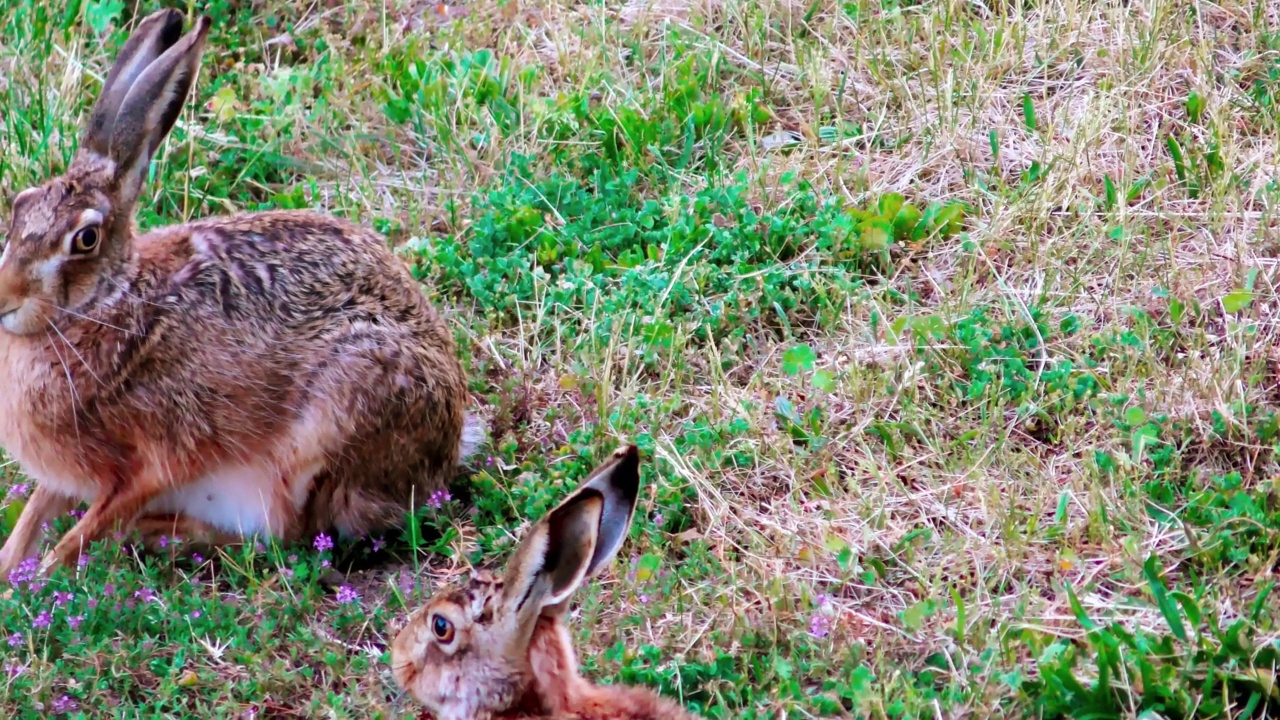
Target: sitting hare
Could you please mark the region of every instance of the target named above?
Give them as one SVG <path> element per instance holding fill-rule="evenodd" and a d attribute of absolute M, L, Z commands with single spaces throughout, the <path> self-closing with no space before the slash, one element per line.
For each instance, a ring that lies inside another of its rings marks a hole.
<path fill-rule="evenodd" d="M 289 541 L 321 530 L 351 536 L 400 524 L 405 512 L 450 480 L 460 461 L 480 441 L 483 428 L 466 414 L 466 382 L 450 332 L 381 236 L 343 220 L 306 212 L 269 212 L 213 218 L 138 234 L 133 214 L 152 159 L 186 102 L 211 23 L 205 16 L 183 37 L 183 14 L 171 8 L 143 18 L 109 73 L 67 173 L 16 195 L 0 265 L 0 445 L 38 485 L 0 553 L 0 577 L 37 552 L 41 525 L 85 500 L 90 508 L 46 557 L 40 568 L 74 562 L 89 542 L 129 528 L 217 543 L 264 535 Z"/>
<path fill-rule="evenodd" d="M 627 534 L 638 498 L 640 457 L 635 445 L 618 449 L 584 484 L 526 533 L 501 579 L 481 570 L 473 573 L 467 584 L 440 592 L 411 617 L 392 642 L 391 659 L 394 680 L 439 720 L 504 720 L 550 718 L 585 720 L 691 720 L 695 717 L 675 703 L 641 688 L 593 685 L 579 675 L 576 657 L 564 619 L 572 594 L 615 556 Z"/>

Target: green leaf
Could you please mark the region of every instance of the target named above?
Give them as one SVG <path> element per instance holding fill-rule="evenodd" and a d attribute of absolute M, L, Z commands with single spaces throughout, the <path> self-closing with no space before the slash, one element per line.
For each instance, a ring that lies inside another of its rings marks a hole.
<path fill-rule="evenodd" d="M 1187 636 L 1180 611 L 1174 600 L 1167 594 L 1164 584 L 1160 577 L 1160 570 L 1156 556 L 1152 553 L 1144 563 L 1143 572 L 1149 584 L 1155 602 L 1169 625 L 1173 635 L 1181 641 L 1186 642 Z"/>
<path fill-rule="evenodd" d="M 964 206 L 959 203 L 951 203 L 941 208 L 934 220 L 934 225 L 943 237 L 949 237 L 953 236 L 961 231 L 964 217 Z"/>
<path fill-rule="evenodd" d="M 1078 621 L 1086 631 L 1092 631 L 1096 629 L 1097 625 L 1087 614 L 1075 593 L 1071 585 L 1067 584 L 1065 588 L 1068 598 L 1070 606 Z"/>
<path fill-rule="evenodd" d="M 1191 123 L 1198 123 L 1202 117 L 1206 106 L 1206 99 L 1198 93 L 1193 91 L 1187 98 L 1186 105 L 1188 116 Z"/>
<path fill-rule="evenodd" d="M 903 241 L 912 238 L 914 233 L 922 218 L 922 212 L 911 204 L 904 204 L 897 212 L 893 220 L 893 233 L 896 240 Z"/>
<path fill-rule="evenodd" d="M 879 198 L 878 205 L 879 215 L 886 219 L 891 219 L 895 217 L 904 204 L 905 200 L 904 196 L 899 193 L 889 193 Z"/>
<path fill-rule="evenodd" d="M 1036 115 L 1032 99 L 1029 94 L 1024 93 L 1022 101 L 1024 120 L 1026 126 L 1028 130 L 1035 132 L 1037 127 Z"/>
<path fill-rule="evenodd" d="M 1116 208 L 1118 204 L 1118 192 L 1116 187 L 1109 175 L 1104 175 L 1105 201 L 1105 208 L 1109 210 Z"/>
<path fill-rule="evenodd" d="M 1146 419 L 1145 411 L 1141 407 L 1133 406 L 1126 410 L 1125 414 L 1126 422 L 1132 429 L 1145 423 Z"/>
<path fill-rule="evenodd" d="M 642 556 L 637 562 L 636 577 L 636 582 L 642 582 L 656 576 L 661 565 L 661 557 L 655 554 L 649 553 Z"/>
<path fill-rule="evenodd" d="M 823 392 L 830 392 L 835 388 L 834 376 L 831 372 L 823 370 L 816 370 L 813 374 L 811 381 L 812 386 L 816 389 Z"/>
<path fill-rule="evenodd" d="M 1253 294 L 1250 290 L 1240 289 L 1232 292 L 1222 298 L 1223 307 L 1226 312 L 1232 314 L 1238 313 L 1251 303 Z"/>
<path fill-rule="evenodd" d="M 1194 598 L 1180 591 L 1172 591 L 1170 594 L 1178 603 L 1182 608 L 1183 612 L 1193 627 L 1198 627 L 1202 620 L 1202 613 Z"/>
<path fill-rule="evenodd" d="M 88 3 L 86 10 L 86 20 L 95 34 L 101 35 L 107 32 L 118 19 L 125 8 L 124 2 L 120 0 L 96 0 Z"/>
<path fill-rule="evenodd" d="M 811 370 L 816 360 L 816 352 L 808 345 L 796 345 L 783 353 L 783 371 L 793 377 L 803 371 Z"/>
<path fill-rule="evenodd" d="M 859 241 L 862 248 L 866 250 L 876 251 L 886 249 L 892 240 L 893 226 L 889 221 L 878 218 L 873 218 L 862 223 L 859 228 Z"/>

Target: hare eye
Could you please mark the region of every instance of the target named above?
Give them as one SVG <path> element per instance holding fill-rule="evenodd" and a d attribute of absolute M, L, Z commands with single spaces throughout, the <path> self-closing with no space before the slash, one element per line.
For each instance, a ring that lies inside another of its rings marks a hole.
<path fill-rule="evenodd" d="M 78 231 L 73 238 L 71 246 L 72 254 L 87 254 L 93 252 L 97 247 L 99 243 L 99 229 L 95 226 L 88 226 Z"/>
<path fill-rule="evenodd" d="M 435 636 L 441 643 L 446 644 L 452 642 L 454 635 L 454 628 L 451 622 L 441 615 L 437 614 L 432 617 L 431 623 L 432 629 Z"/>

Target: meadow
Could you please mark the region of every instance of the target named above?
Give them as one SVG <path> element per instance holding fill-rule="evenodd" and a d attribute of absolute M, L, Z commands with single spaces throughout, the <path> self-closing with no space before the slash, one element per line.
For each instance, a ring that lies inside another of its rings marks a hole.
<path fill-rule="evenodd" d="M 0 717 L 410 718 L 419 710 L 391 681 L 386 645 L 408 611 L 473 565 L 501 562 L 528 523 L 556 503 L 620 442 L 637 442 L 644 456 L 642 506 L 617 562 L 581 593 L 570 620 L 588 677 L 650 686 L 708 718 L 1251 717 L 1279 714 L 1280 374 L 1276 257 L 1280 237 L 1280 5 L 1270 0 L 988 2 L 877 0 L 497 0 L 493 2 L 213 0 L 187 8 L 216 18 L 195 93 L 155 163 L 138 219 L 144 228 L 216 213 L 307 207 L 354 219 L 386 234 L 453 327 L 490 441 L 465 474 L 398 535 L 194 555 L 176 543 L 158 554 L 107 541 L 78 567 L 43 580 L 20 575 L 0 605 Z M 66 167 L 102 78 L 134 19 L 160 7 L 154 0 L 0 0 L 0 191 L 12 194 Z M 0 537 L 8 533 L 31 487 L 11 462 L 0 470 Z"/>

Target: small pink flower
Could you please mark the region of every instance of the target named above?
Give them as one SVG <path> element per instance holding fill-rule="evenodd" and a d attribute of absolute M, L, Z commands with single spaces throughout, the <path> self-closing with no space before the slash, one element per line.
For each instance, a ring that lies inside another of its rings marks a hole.
<path fill-rule="evenodd" d="M 317 535 L 313 543 L 316 550 L 322 552 L 330 550 L 334 547 L 333 540 L 327 535 L 323 533 Z"/>
<path fill-rule="evenodd" d="M 15 632 L 7 637 L 7 644 L 11 647 L 17 647 L 23 643 L 23 635 L 19 632 Z"/>
<path fill-rule="evenodd" d="M 340 604 L 344 604 L 348 605 L 357 603 L 361 596 L 351 587 L 347 585 L 342 585 L 337 592 L 337 600 Z"/>
<path fill-rule="evenodd" d="M 431 507 L 438 509 L 442 508 L 444 504 L 452 499 L 450 493 L 444 489 L 433 492 L 429 498 L 428 503 Z"/>
<path fill-rule="evenodd" d="M 202 611 L 198 609 L 191 612 L 191 617 L 194 619 L 199 619 L 202 615 Z"/>
<path fill-rule="evenodd" d="M 52 622 L 52 618 L 48 611 L 41 611 L 32 621 L 32 627 L 39 628 L 46 628 L 50 626 Z"/>
<path fill-rule="evenodd" d="M 79 628 L 83 621 L 83 616 L 69 616 L 67 619 L 68 624 L 73 630 Z"/>
<path fill-rule="evenodd" d="M 810 620 L 810 625 L 809 634 L 814 637 L 821 639 L 825 638 L 829 635 L 831 624 L 827 616 L 820 614 L 814 614 Z"/>

